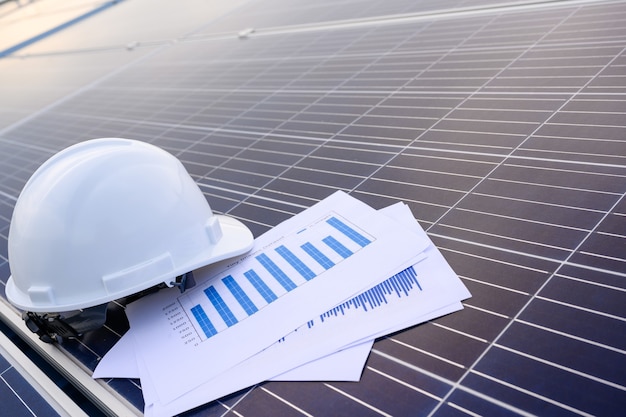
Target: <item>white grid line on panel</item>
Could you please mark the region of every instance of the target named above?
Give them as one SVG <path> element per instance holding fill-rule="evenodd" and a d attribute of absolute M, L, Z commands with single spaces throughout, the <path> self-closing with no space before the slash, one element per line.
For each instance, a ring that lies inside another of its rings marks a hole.
<path fill-rule="evenodd" d="M 259 388 L 271 396 L 282 402 L 295 410 L 305 416 L 310 417 L 314 417 L 314 416 L 308 413 L 296 405 L 289 401 L 288 401 L 270 390 L 266 387 L 263 386 L 259 387 Z"/>
<path fill-rule="evenodd" d="M 532 360 L 570 373 L 611 387 L 626 392 L 626 387 L 616 383 L 609 381 L 564 365 L 559 364 L 549 360 L 517 350 L 501 344 L 495 343 L 494 342 L 493 347 L 501 349 Z"/>
<path fill-rule="evenodd" d="M 590 308 L 584 307 L 570 303 L 543 296 L 538 295 L 534 298 L 544 301 L 546 301 L 557 304 L 588 313 L 597 315 L 612 319 L 623 322 L 626 322 L 626 318 L 615 315 Z"/>
<path fill-rule="evenodd" d="M 498 345 L 498 341 L 502 338 L 514 322 L 516 322 L 531 304 L 536 299 L 543 299 L 555 302 L 557 301 L 540 296 L 541 291 L 549 284 L 551 280 L 569 260 L 573 255 L 584 243 L 588 237 L 592 235 L 593 229 L 587 233 L 586 238 L 581 240 L 577 247 L 572 250 L 567 257 L 545 281 L 540 287 L 517 312 L 514 316 L 511 321 L 507 323 L 501 331 L 468 369 L 468 370 L 458 381 L 459 387 L 463 382 L 463 381 L 470 372 L 474 372 L 474 369 L 480 362 L 490 351 L 494 346 Z M 612 317 L 626 322 L 626 318 L 621 318 L 605 313 L 598 312 L 594 310 L 582 308 L 578 306 L 574 306 L 559 302 L 559 303 L 590 312 L 603 315 L 608 317 Z M 596 227 L 597 228 L 613 209 L 618 205 L 621 199 L 616 201 L 612 209 L 607 211 L 604 217 L 597 222 Z M 444 402 L 453 393 L 454 389 L 452 389 L 444 398 Z M 437 408 L 437 406 L 433 412 L 434 413 Z"/>
<path fill-rule="evenodd" d="M 559 335 L 570 339 L 588 344 L 599 348 L 609 350 L 626 356 L 626 350 L 621 349 L 602 343 L 597 342 L 590 339 L 585 338 L 577 336 L 548 327 L 540 325 L 524 320 L 520 319 L 516 319 L 515 321 L 522 324 L 536 328 L 541 330 Z"/>
<path fill-rule="evenodd" d="M 394 382 L 409 388 L 426 396 L 439 401 L 441 400 L 441 398 L 421 388 L 411 384 L 407 383 L 407 382 L 386 373 L 371 366 L 366 366 L 366 370 L 367 369 L 380 375 Z"/>
<path fill-rule="evenodd" d="M 471 373 L 480 376 L 484 378 L 520 392 L 532 397 L 539 399 L 548 403 L 554 405 L 563 409 L 574 413 L 577 415 L 588 417 L 594 417 L 593 415 L 580 410 L 563 403 L 518 386 L 478 371 L 472 369 Z"/>
<path fill-rule="evenodd" d="M 372 353 L 410 369 L 425 375 L 433 379 L 444 383 L 452 388 L 456 388 L 469 394 L 498 406 L 506 410 L 511 411 L 525 417 L 532 417 L 532 414 L 518 408 L 488 395 L 470 388 L 461 385 L 439 375 L 419 367 L 407 362 L 381 351 L 377 348 L 373 348 Z M 443 398 L 439 404 L 439 406 L 447 402 L 447 398 Z"/>

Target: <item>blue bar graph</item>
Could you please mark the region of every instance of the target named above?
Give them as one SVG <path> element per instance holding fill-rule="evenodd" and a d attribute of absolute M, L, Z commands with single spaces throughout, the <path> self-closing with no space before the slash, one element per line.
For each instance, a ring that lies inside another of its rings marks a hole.
<path fill-rule="evenodd" d="M 294 283 L 269 257 L 265 254 L 262 254 L 255 257 L 267 271 L 281 284 L 286 291 L 290 291 L 298 286 Z"/>
<path fill-rule="evenodd" d="M 229 275 L 221 280 L 232 294 L 247 314 L 249 315 L 253 314 L 259 310 L 231 275 Z"/>
<path fill-rule="evenodd" d="M 203 308 L 199 305 L 197 305 L 193 307 L 192 306 L 191 311 L 196 320 L 205 334 L 207 338 L 217 334 L 217 331 L 209 319 Z"/>
<path fill-rule="evenodd" d="M 309 242 L 308 242 L 300 246 L 303 250 L 323 267 L 328 270 L 336 264 L 331 260 L 318 249 L 313 245 Z"/>
<path fill-rule="evenodd" d="M 351 310 L 361 310 L 365 312 L 371 311 L 377 308 L 389 303 L 388 296 L 394 295 L 398 298 L 408 297 L 412 291 L 422 291 L 415 269 L 411 266 L 395 275 L 334 308 L 319 316 L 320 322 L 324 322 L 329 318 L 347 314 Z M 311 321 L 308 325 L 309 328 L 313 326 L 316 321 Z"/>
<path fill-rule="evenodd" d="M 360 246 L 363 247 L 367 246 L 371 241 L 343 222 L 336 217 L 332 217 L 327 220 L 328 224 L 332 226 L 352 240 Z"/>
<path fill-rule="evenodd" d="M 222 298 L 214 287 L 210 286 L 204 291 L 211 303 L 215 308 L 226 324 L 229 327 L 237 323 L 238 321 L 232 312 L 228 307 Z"/>
<path fill-rule="evenodd" d="M 300 275 L 308 281 L 315 277 L 316 275 L 310 268 L 288 249 L 283 245 L 281 245 L 275 249 L 277 253 L 291 265 Z"/>
<path fill-rule="evenodd" d="M 277 297 L 274 293 L 261 278 L 254 270 L 249 270 L 243 274 L 253 286 L 265 300 L 268 303 L 270 303 L 277 299 Z"/>
<path fill-rule="evenodd" d="M 206 285 L 195 288 L 180 295 L 178 299 L 190 319 L 198 323 L 194 324 L 199 337 L 207 339 L 255 314 L 287 293 L 325 273 L 372 242 L 373 238 L 337 214 L 331 213 L 299 231 L 296 236 L 290 235 L 267 245 L 255 253 L 233 264 L 228 270 L 210 278 Z M 348 304 L 337 307 L 342 311 L 347 308 L 357 308 L 369 310 L 386 302 L 385 296 L 392 293 L 405 295 L 414 287 L 419 285 L 410 271 L 399 275 L 396 279 L 357 297 Z"/>
<path fill-rule="evenodd" d="M 328 236 L 321 240 L 344 259 L 349 257 L 354 253 L 338 241 L 338 240 L 331 236 Z"/>

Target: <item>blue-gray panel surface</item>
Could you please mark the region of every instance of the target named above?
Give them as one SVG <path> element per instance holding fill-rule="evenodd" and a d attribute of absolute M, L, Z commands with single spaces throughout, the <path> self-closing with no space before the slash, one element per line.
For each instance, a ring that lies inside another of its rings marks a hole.
<path fill-rule="evenodd" d="M 17 417 L 57 416 L 59 415 L 37 391 L 1 354 L 0 357 L 0 398 L 2 398 L 2 414 Z"/>
<path fill-rule="evenodd" d="M 428 415 L 617 415 L 626 407 L 626 226 L 626 2 L 556 2 L 549 7 L 505 8 L 472 14 L 461 11 L 412 20 L 383 19 L 385 23 L 280 31 L 258 30 L 244 39 L 209 34 L 242 29 L 268 2 L 253 1 L 195 35 L 172 44 L 3 133 L 0 142 L 0 280 L 4 285 L 9 275 L 6 242 L 13 204 L 29 175 L 54 152 L 85 139 L 114 136 L 138 139 L 163 147 L 181 159 L 215 210 L 241 219 L 258 235 L 340 188 L 377 208 L 404 200 L 474 296 L 464 310 L 376 341 L 360 383 L 267 383 L 187 413 L 191 415 Z M 77 342 L 64 343 L 60 348 L 91 369 L 127 328 L 122 301 L 112 307 L 107 326 Z M 433 2 L 333 2 L 336 6 L 365 11 L 358 18 L 433 10 Z M 311 9 L 311 19 L 293 20 L 286 2 L 278 0 L 260 27 L 327 21 L 316 6 L 302 4 L 302 12 Z M 110 380 L 109 385 L 138 408 L 143 407 L 138 380 Z"/>

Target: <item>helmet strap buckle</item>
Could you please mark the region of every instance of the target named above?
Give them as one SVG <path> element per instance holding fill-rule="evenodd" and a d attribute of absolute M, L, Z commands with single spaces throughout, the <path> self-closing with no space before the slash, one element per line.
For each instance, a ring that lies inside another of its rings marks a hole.
<path fill-rule="evenodd" d="M 23 312 L 22 317 L 28 327 L 32 332 L 37 334 L 42 341 L 49 343 L 60 342 L 65 339 L 72 339 L 79 338 L 86 331 L 92 330 L 100 327 L 105 324 L 106 319 L 107 303 L 84 309 L 65 313 L 45 313 Z"/>
<path fill-rule="evenodd" d="M 170 285 L 178 287 L 182 294 L 186 289 L 192 288 L 195 284 L 195 280 L 193 276 L 193 272 L 191 271 L 177 277 L 176 276 L 176 280 L 171 282 Z"/>
<path fill-rule="evenodd" d="M 41 340 L 47 343 L 59 342 L 61 339 L 76 338 L 80 335 L 75 331 L 73 327 L 64 321 L 59 314 L 52 314 L 46 313 L 41 315 L 31 312 L 24 312 L 22 316 L 27 326 L 32 332 L 37 334 Z"/>

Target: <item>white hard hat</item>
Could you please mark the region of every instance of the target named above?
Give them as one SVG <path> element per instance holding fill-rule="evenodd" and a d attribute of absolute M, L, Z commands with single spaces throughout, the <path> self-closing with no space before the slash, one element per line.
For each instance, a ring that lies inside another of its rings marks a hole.
<path fill-rule="evenodd" d="M 46 161 L 33 175 L 25 186 L 17 201 L 11 222 L 8 240 L 9 263 L 12 273 L 6 285 L 6 296 L 13 305 L 30 312 L 61 312 L 91 307 L 133 294 L 161 283 L 171 286 L 176 277 L 198 268 L 249 251 L 253 242 L 253 236 L 247 227 L 233 218 L 214 214 L 201 191 L 177 158 L 158 147 L 135 140 L 108 138 L 86 141 L 67 148 Z"/>

